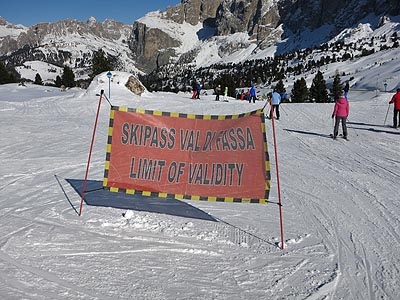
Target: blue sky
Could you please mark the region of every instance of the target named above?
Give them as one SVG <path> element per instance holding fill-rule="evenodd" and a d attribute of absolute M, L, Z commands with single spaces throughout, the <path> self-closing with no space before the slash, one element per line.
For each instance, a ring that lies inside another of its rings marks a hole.
<path fill-rule="evenodd" d="M 42 0 L 38 1 L 32 0 L 9 0 L 2 4 L 0 10 L 0 16 L 9 22 L 15 24 L 21 24 L 27 26 L 31 26 L 38 23 L 45 22 L 53 22 L 65 19 L 76 19 L 82 21 L 86 21 L 90 16 L 94 16 L 98 21 L 102 21 L 106 19 L 112 19 L 126 23 L 131 24 L 136 20 L 148 12 L 158 10 L 164 10 L 168 6 L 174 6 L 182 1 L 178 0 L 86 0 L 66 0 L 56 1 Z"/>

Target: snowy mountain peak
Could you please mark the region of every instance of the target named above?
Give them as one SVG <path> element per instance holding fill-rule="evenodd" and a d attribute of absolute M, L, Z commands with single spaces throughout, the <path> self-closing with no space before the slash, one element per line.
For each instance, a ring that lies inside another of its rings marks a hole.
<path fill-rule="evenodd" d="M 87 24 L 91 27 L 92 27 L 96 25 L 97 21 L 95 17 L 92 16 L 88 19 Z"/>
<path fill-rule="evenodd" d="M 20 33 L 25 32 L 29 29 L 28 28 L 22 25 L 15 25 L 7 21 L 2 17 L 0 15 L 0 42 L 1 40 L 1 39 L 7 37 L 14 38 L 18 37 Z"/>

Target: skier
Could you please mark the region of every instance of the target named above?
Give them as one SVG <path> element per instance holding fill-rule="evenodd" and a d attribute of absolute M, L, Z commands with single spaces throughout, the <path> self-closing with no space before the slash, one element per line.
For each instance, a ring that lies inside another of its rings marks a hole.
<path fill-rule="evenodd" d="M 201 87 L 200 83 L 197 83 L 196 88 L 196 99 L 200 99 L 200 95 Z"/>
<path fill-rule="evenodd" d="M 287 95 L 286 91 L 282 93 L 281 98 L 281 99 L 283 103 L 286 99 L 287 101 Z"/>
<path fill-rule="evenodd" d="M 341 96 L 336 102 L 334 108 L 334 110 L 332 114 L 332 120 L 335 116 L 335 123 L 334 128 L 333 139 L 337 139 L 336 138 L 338 134 L 339 123 L 341 122 L 342 124 L 343 138 L 347 140 L 347 132 L 346 121 L 349 114 L 349 104 L 345 97 L 345 93 L 346 92 L 342 91 Z"/>
<path fill-rule="evenodd" d="M 251 97 L 251 94 L 249 89 L 248 88 L 245 94 L 246 101 L 247 100 L 248 100 L 250 104 L 251 99 L 250 101 Z"/>
<path fill-rule="evenodd" d="M 256 97 L 256 91 L 254 86 L 253 84 L 250 90 L 250 97 L 249 102 L 250 104 L 252 100 L 254 104 L 255 103 Z"/>
<path fill-rule="evenodd" d="M 400 127 L 400 88 L 397 88 L 397 90 L 395 94 L 393 96 L 389 103 L 390 104 L 394 103 L 393 123 L 393 128 L 398 128 L 399 125 Z"/>
<path fill-rule="evenodd" d="M 235 89 L 235 99 L 239 100 L 240 98 L 240 93 L 238 89 Z"/>
<path fill-rule="evenodd" d="M 243 100 L 245 99 L 245 94 L 244 89 L 241 90 L 240 99 Z"/>
<path fill-rule="evenodd" d="M 224 101 L 227 102 L 228 101 L 227 96 L 228 98 L 228 87 L 225 87 L 224 94 Z"/>
<path fill-rule="evenodd" d="M 219 101 L 219 97 L 221 93 L 221 85 L 218 85 L 215 89 L 215 94 L 216 96 L 215 101 Z"/>
<path fill-rule="evenodd" d="M 279 106 L 281 101 L 281 96 L 274 88 L 271 98 L 271 107 L 270 114 L 269 118 L 272 119 L 273 111 L 274 109 L 275 111 L 275 115 L 277 120 L 279 120 L 280 114 L 279 110 Z"/>
<path fill-rule="evenodd" d="M 193 89 L 193 94 L 191 98 L 192 99 L 196 99 L 196 92 L 197 94 L 196 89 Z"/>

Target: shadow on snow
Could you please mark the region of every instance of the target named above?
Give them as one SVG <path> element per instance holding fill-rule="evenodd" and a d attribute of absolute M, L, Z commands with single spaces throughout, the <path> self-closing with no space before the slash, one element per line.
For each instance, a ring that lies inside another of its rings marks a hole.
<path fill-rule="evenodd" d="M 349 127 L 357 130 L 363 130 L 380 133 L 384 133 L 398 135 L 400 134 L 400 131 L 387 130 L 377 129 L 371 127 L 367 128 L 361 127 Z M 391 128 L 391 126 L 387 125 L 382 125 L 365 123 L 357 122 L 348 122 L 346 123 L 352 125 L 367 126 L 371 126 L 383 128 Z"/>
<path fill-rule="evenodd" d="M 217 221 L 215 218 L 203 211 L 182 201 L 169 198 L 167 199 L 155 197 L 138 195 L 137 194 L 131 195 L 120 192 L 111 192 L 103 188 L 102 181 L 88 180 L 87 183 L 84 198 L 86 204 L 91 206 L 110 207 L 114 208 L 149 212 L 152 213 L 158 213 L 183 217 L 206 220 L 209 221 Z M 80 179 L 65 179 L 81 197 L 84 181 Z M 77 212 L 76 208 L 74 207 L 63 189 L 64 193 L 73 209 Z M 58 180 L 57 175 L 56 178 Z"/>
<path fill-rule="evenodd" d="M 325 134 L 313 132 L 307 131 L 296 130 L 288 129 L 282 129 L 288 132 L 304 134 L 309 135 L 318 136 L 327 138 L 331 138 L 332 137 L 328 134 Z"/>
<path fill-rule="evenodd" d="M 251 236 L 266 244 L 279 248 L 278 243 L 273 243 L 255 235 L 250 232 L 223 220 L 212 216 L 207 213 L 180 200 L 154 197 L 150 197 L 138 195 L 131 195 L 123 193 L 111 192 L 103 188 L 102 181 L 88 180 L 87 182 L 85 194 L 85 204 L 92 206 L 108 207 L 120 209 L 126 209 L 140 211 L 144 211 L 152 213 L 158 213 L 170 215 L 224 223 L 224 224 Z M 84 181 L 80 179 L 65 179 L 77 193 L 81 198 Z M 73 204 L 61 183 L 60 178 L 56 175 L 54 175 L 64 194 L 69 203 L 76 213 L 79 214 L 78 210 Z"/>
<path fill-rule="evenodd" d="M 369 128 L 361 127 L 348 126 L 348 128 L 355 130 L 364 130 L 379 133 L 385 133 L 389 134 L 400 135 L 400 131 L 395 131 L 387 130 L 377 129 L 370 127 Z M 282 129 L 288 132 L 309 135 L 318 136 L 326 138 L 331 138 L 331 134 L 324 134 L 315 132 L 298 130 L 288 129 Z M 372 126 L 384 128 L 392 128 L 389 126 L 379 125 L 363 123 L 349 122 L 346 123 L 349 125 Z"/>

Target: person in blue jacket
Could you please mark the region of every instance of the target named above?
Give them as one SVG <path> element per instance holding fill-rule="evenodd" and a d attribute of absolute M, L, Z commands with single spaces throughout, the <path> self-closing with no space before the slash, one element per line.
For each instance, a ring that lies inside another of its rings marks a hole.
<path fill-rule="evenodd" d="M 254 104 L 255 103 L 256 97 L 256 91 L 254 86 L 253 84 L 250 90 L 250 95 L 249 102 L 250 104 L 252 100 Z"/>
<path fill-rule="evenodd" d="M 197 83 L 196 88 L 197 93 L 196 94 L 196 99 L 200 99 L 201 86 L 200 83 Z"/>
<path fill-rule="evenodd" d="M 277 120 L 279 120 L 280 116 L 279 110 L 279 106 L 281 101 L 281 96 L 274 88 L 274 90 L 271 97 L 271 106 L 270 115 L 270 119 L 272 119 L 273 110 L 275 110 L 275 114 L 274 114 Z"/>

